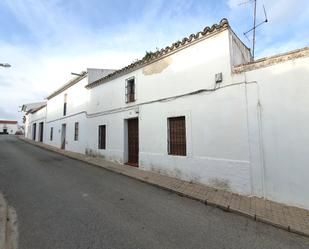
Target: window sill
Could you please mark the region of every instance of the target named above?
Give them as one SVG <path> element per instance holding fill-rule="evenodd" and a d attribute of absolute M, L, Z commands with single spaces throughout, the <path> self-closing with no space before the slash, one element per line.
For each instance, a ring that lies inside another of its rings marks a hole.
<path fill-rule="evenodd" d="M 171 154 L 167 154 L 168 156 L 177 157 L 183 157 L 181 158 L 185 157 L 188 157 L 188 155 L 181 155 Z"/>

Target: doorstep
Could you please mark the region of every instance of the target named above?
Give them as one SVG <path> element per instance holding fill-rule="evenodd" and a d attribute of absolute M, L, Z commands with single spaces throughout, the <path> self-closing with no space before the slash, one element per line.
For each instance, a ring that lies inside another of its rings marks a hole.
<path fill-rule="evenodd" d="M 19 139 L 34 145 L 63 155 L 73 159 L 79 160 L 115 172 L 128 176 L 178 194 L 224 210 L 246 216 L 258 221 L 269 224 L 282 229 L 298 234 L 309 237 L 309 210 L 302 209 L 297 207 L 291 206 L 256 197 L 250 197 L 241 195 L 227 191 L 206 186 L 202 184 L 189 182 L 149 171 L 141 170 L 136 167 L 129 166 L 107 161 L 100 157 L 90 157 L 86 155 L 69 151 L 62 150 L 54 147 L 19 136 Z"/>

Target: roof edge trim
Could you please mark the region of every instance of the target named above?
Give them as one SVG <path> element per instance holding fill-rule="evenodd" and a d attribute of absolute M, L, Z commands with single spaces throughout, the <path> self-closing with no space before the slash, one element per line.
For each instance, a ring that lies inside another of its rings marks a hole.
<path fill-rule="evenodd" d="M 261 58 L 251 62 L 234 66 L 232 71 L 236 74 L 244 72 L 251 71 L 269 66 L 283 62 L 299 58 L 308 57 L 309 55 L 309 46 L 293 50 L 286 52 L 277 54 L 272 56 L 266 57 Z"/>
<path fill-rule="evenodd" d="M 85 71 L 83 71 L 80 76 L 77 76 L 69 81 L 58 89 L 52 93 L 48 96 L 45 98 L 48 100 L 56 96 L 67 89 L 79 82 L 79 81 L 83 79 L 87 76 L 87 72 Z"/>

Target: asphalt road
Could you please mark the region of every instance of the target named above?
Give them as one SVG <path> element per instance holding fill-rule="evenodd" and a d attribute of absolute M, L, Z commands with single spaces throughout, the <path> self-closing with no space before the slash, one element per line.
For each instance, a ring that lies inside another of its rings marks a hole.
<path fill-rule="evenodd" d="M 76 249 L 99 248 L 116 249 L 121 248 L 128 249 L 165 248 L 209 248 L 276 248 L 309 248 L 309 239 L 248 219 L 244 217 L 226 212 L 157 188 L 127 177 L 77 161 L 65 157 L 36 147 L 19 140 L 12 136 L 0 136 L 0 189 L 17 212 L 19 225 L 19 249 Z"/>

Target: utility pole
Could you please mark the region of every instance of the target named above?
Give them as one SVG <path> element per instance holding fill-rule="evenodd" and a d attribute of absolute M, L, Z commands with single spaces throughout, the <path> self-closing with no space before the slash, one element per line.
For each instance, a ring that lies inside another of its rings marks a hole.
<path fill-rule="evenodd" d="M 252 58 L 253 60 L 255 56 L 255 52 L 256 34 L 256 28 L 260 26 L 264 23 L 267 23 L 268 21 L 266 12 L 265 7 L 263 4 L 264 17 L 265 17 L 264 21 L 261 22 L 257 24 L 256 21 L 257 4 L 257 0 L 250 0 L 239 4 L 241 5 L 246 4 L 250 2 L 253 2 L 254 6 L 252 7 L 254 8 L 253 13 L 253 27 L 247 31 L 243 33 L 246 38 L 250 41 L 248 37 L 247 36 L 248 33 L 252 31 L 253 32 L 252 43 Z"/>

